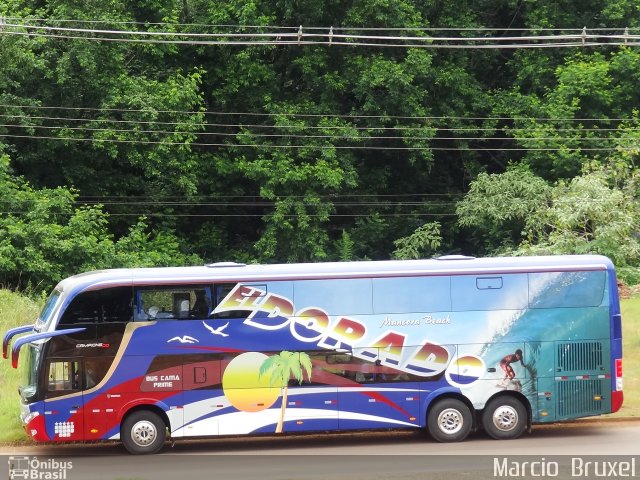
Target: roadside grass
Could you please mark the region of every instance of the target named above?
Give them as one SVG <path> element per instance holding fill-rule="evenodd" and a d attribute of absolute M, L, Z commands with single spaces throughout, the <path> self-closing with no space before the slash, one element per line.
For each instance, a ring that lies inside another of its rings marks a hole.
<path fill-rule="evenodd" d="M 619 417 L 640 417 L 640 295 L 629 299 L 625 299 L 621 301 L 623 339 L 623 378 L 624 402 L 620 411 L 612 416 Z"/>
<path fill-rule="evenodd" d="M 22 371 L 13 369 L 9 360 L 0 359 L 0 443 L 9 443 L 19 441 L 24 441 L 26 437 L 19 418 L 20 413 L 18 391 Z M 40 309 L 39 303 L 25 296 L 6 290 L 0 290 L 0 335 L 4 336 L 5 332 L 9 329 L 21 325 L 32 324 L 35 320 Z"/>
<path fill-rule="evenodd" d="M 633 298 L 622 300 L 623 328 L 623 345 L 624 403 L 620 412 L 612 415 L 612 417 L 640 417 L 640 295 Z M 0 444 L 23 442 L 27 439 L 19 419 L 19 403 L 17 390 L 22 373 L 20 369 L 16 370 L 12 368 L 9 360 L 1 359 L 0 364 Z M 41 307 L 40 303 L 22 295 L 5 290 L 0 290 L 0 335 L 4 335 L 9 328 L 33 323 Z"/>

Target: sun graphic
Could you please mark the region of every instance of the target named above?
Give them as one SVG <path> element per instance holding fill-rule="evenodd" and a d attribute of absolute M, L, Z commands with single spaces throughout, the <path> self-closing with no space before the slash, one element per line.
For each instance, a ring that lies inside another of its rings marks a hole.
<path fill-rule="evenodd" d="M 475 355 L 466 355 L 457 358 L 456 360 L 452 361 L 446 372 L 446 377 L 450 384 L 461 388 L 469 385 L 481 378 L 485 370 L 483 359 Z"/>
<path fill-rule="evenodd" d="M 225 396 L 236 409 L 247 412 L 257 412 L 271 407 L 279 397 L 281 391 L 280 386 L 272 387 L 270 374 L 259 375 L 260 366 L 268 357 L 264 354 L 256 352 L 247 352 L 237 356 L 229 363 L 223 373 L 222 384 Z"/>

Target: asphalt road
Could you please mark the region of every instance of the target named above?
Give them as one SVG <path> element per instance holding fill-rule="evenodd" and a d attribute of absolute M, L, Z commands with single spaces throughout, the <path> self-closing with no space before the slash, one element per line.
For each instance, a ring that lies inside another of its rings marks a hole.
<path fill-rule="evenodd" d="M 551 478 L 595 478 L 604 472 L 608 478 L 640 477 L 640 422 L 588 422 L 533 427 L 533 432 L 513 441 L 495 441 L 480 433 L 474 434 L 463 443 L 438 444 L 421 432 L 378 432 L 272 437 L 232 438 L 178 442 L 154 456 L 131 456 L 118 444 L 64 445 L 44 445 L 0 448 L 3 463 L 10 458 L 29 458 L 29 469 L 41 471 L 39 477 L 29 471 L 29 478 L 60 478 L 64 480 L 112 479 L 117 480 L 211 479 L 240 480 L 249 479 L 270 480 L 317 479 L 345 480 L 360 479 L 410 480 L 425 479 L 443 480 L 505 478 L 530 478 L 539 473 Z M 65 477 L 51 477 L 56 472 Z"/>

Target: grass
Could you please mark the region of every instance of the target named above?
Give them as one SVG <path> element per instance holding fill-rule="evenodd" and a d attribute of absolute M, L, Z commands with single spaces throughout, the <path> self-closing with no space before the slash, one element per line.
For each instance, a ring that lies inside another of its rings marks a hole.
<path fill-rule="evenodd" d="M 618 417 L 640 417 L 640 354 L 640 297 L 622 300 L 623 326 L 623 342 L 624 392 L 625 400 L 621 411 L 613 416 Z M 11 366 L 10 361 L 3 359 L 0 363 L 0 443 L 11 443 L 24 441 L 26 437 L 19 419 L 19 403 L 17 391 L 21 376 L 19 371 L 14 370 Z M 17 326 L 33 323 L 41 307 L 40 303 L 18 294 L 5 290 L 0 290 L 0 335 L 4 335 L 7 329 Z"/>
<path fill-rule="evenodd" d="M 19 399 L 17 391 L 21 376 L 21 371 L 13 369 L 9 360 L 1 359 L 0 364 L 0 442 L 4 443 L 24 440 L 26 436 L 19 419 Z M 0 335 L 4 336 L 4 334 L 9 328 L 34 323 L 40 309 L 40 304 L 26 297 L 7 290 L 0 290 Z"/>
<path fill-rule="evenodd" d="M 623 373 L 624 403 L 621 410 L 614 416 L 621 416 L 640 417 L 640 354 L 640 311 L 640 295 L 633 298 L 622 300 L 621 308 L 622 312 L 623 330 Z"/>

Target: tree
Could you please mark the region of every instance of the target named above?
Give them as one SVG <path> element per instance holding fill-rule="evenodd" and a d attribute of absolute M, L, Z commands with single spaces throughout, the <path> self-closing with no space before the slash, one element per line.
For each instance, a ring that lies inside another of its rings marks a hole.
<path fill-rule="evenodd" d="M 354 246 L 355 244 L 348 232 L 343 230 L 341 236 L 336 243 L 337 257 L 339 261 L 350 261 L 354 260 Z"/>
<path fill-rule="evenodd" d="M 492 254 L 517 246 L 524 238 L 524 229 L 530 217 L 545 206 L 550 195 L 550 188 L 546 182 L 526 168 L 514 166 L 501 174 L 491 174 L 481 173 L 470 185 L 468 192 L 456 207 L 459 224 L 471 233 L 471 242 L 480 252 Z"/>
<path fill-rule="evenodd" d="M 607 175 L 601 168 L 568 181 L 561 181 L 553 188 L 548 205 L 534 212 L 525 223 L 526 239 L 515 251 L 520 254 L 571 254 L 596 253 L 608 256 L 618 266 L 637 266 L 640 262 L 640 214 L 635 192 L 610 186 Z"/>
<path fill-rule="evenodd" d="M 36 189 L 23 179 L 11 174 L 8 155 L 0 155 L 0 197 L 3 201 L 0 219 L 0 284 L 12 288 L 27 288 L 48 291 L 62 278 L 89 270 L 104 268 L 139 266 L 182 265 L 200 261 L 196 256 L 183 254 L 180 240 L 171 233 L 150 231 L 144 217 L 116 242 L 108 228 L 108 216 L 99 205 L 87 206 L 77 205 L 77 191 L 61 187 Z"/>
<path fill-rule="evenodd" d="M 403 237 L 395 241 L 396 249 L 393 253 L 393 257 L 399 259 L 417 259 L 424 258 L 432 253 L 440 247 L 442 240 L 440 233 L 440 223 L 436 222 L 431 222 L 423 225 L 407 237 Z"/>
<path fill-rule="evenodd" d="M 309 355 L 303 352 L 295 352 L 283 351 L 278 354 L 273 355 L 267 358 L 260 367 L 259 376 L 270 375 L 271 386 L 280 386 L 282 392 L 281 411 L 279 419 L 276 428 L 275 433 L 282 433 L 287 402 L 289 381 L 292 377 L 301 384 L 304 377 L 302 372 L 306 373 L 307 379 L 311 380 L 312 364 Z"/>
<path fill-rule="evenodd" d="M 550 181 L 562 178 L 568 179 L 581 174 L 584 166 L 594 161 L 606 166 L 608 157 L 618 144 L 620 119 L 633 118 L 633 109 L 640 103 L 640 95 L 628 80 L 637 76 L 640 69 L 640 54 L 633 49 L 622 48 L 609 53 L 593 52 L 579 52 L 568 56 L 563 63 L 554 68 L 552 79 L 542 93 L 534 91 L 524 92 L 516 86 L 508 90 L 496 92 L 494 114 L 500 117 L 512 117 L 501 124 L 501 131 L 514 141 L 507 144 L 509 148 L 520 147 L 525 151 L 518 154 L 518 161 L 529 166 L 534 173 Z"/>
<path fill-rule="evenodd" d="M 346 45 L 231 44 L 234 38 L 216 45 L 188 41 L 186 34 L 273 32 L 274 24 L 289 32 L 321 33 L 361 34 L 367 31 L 394 37 L 440 35 L 464 36 L 503 35 L 505 26 L 533 33 L 577 33 L 566 28 L 638 28 L 638 2 L 479 0 L 467 3 L 417 0 L 310 1 L 165 0 L 157 2 L 97 2 L 6 0 L 0 4 L 0 16 L 10 19 L 7 23 L 108 30 L 136 30 L 138 34 L 173 32 L 182 43 L 155 43 L 140 35 L 123 35 L 122 41 L 100 41 L 97 34 L 51 35 L 34 28 L 4 27 L 0 40 L 0 138 L 11 155 L 11 170 L 35 189 L 75 189 L 77 201 L 91 209 L 100 202 L 106 236 L 123 246 L 140 242 L 163 253 L 175 249 L 207 259 L 269 262 L 320 261 L 347 258 L 387 259 L 399 248 L 395 241 L 418 242 L 425 216 L 439 224 L 440 250 L 480 254 L 499 252 L 519 245 L 527 212 L 546 195 L 526 191 L 577 177 L 594 164 L 619 171 L 638 169 L 633 109 L 640 104 L 640 53 L 633 47 L 475 49 L 467 48 L 391 48 L 353 43 Z M 460 223 L 453 220 L 450 200 L 506 171 L 504 182 L 521 185 L 498 209 L 470 192 L 475 204 L 486 206 L 486 213 L 462 201 Z M 525 174 L 516 179 L 509 165 L 527 166 L 536 179 L 527 187 Z M 436 249 L 426 245 L 406 255 L 428 255 Z M 158 261 L 141 255 L 136 264 Z M 449 195 L 438 207 L 434 195 Z M 137 227 L 140 216 L 146 228 Z"/>

